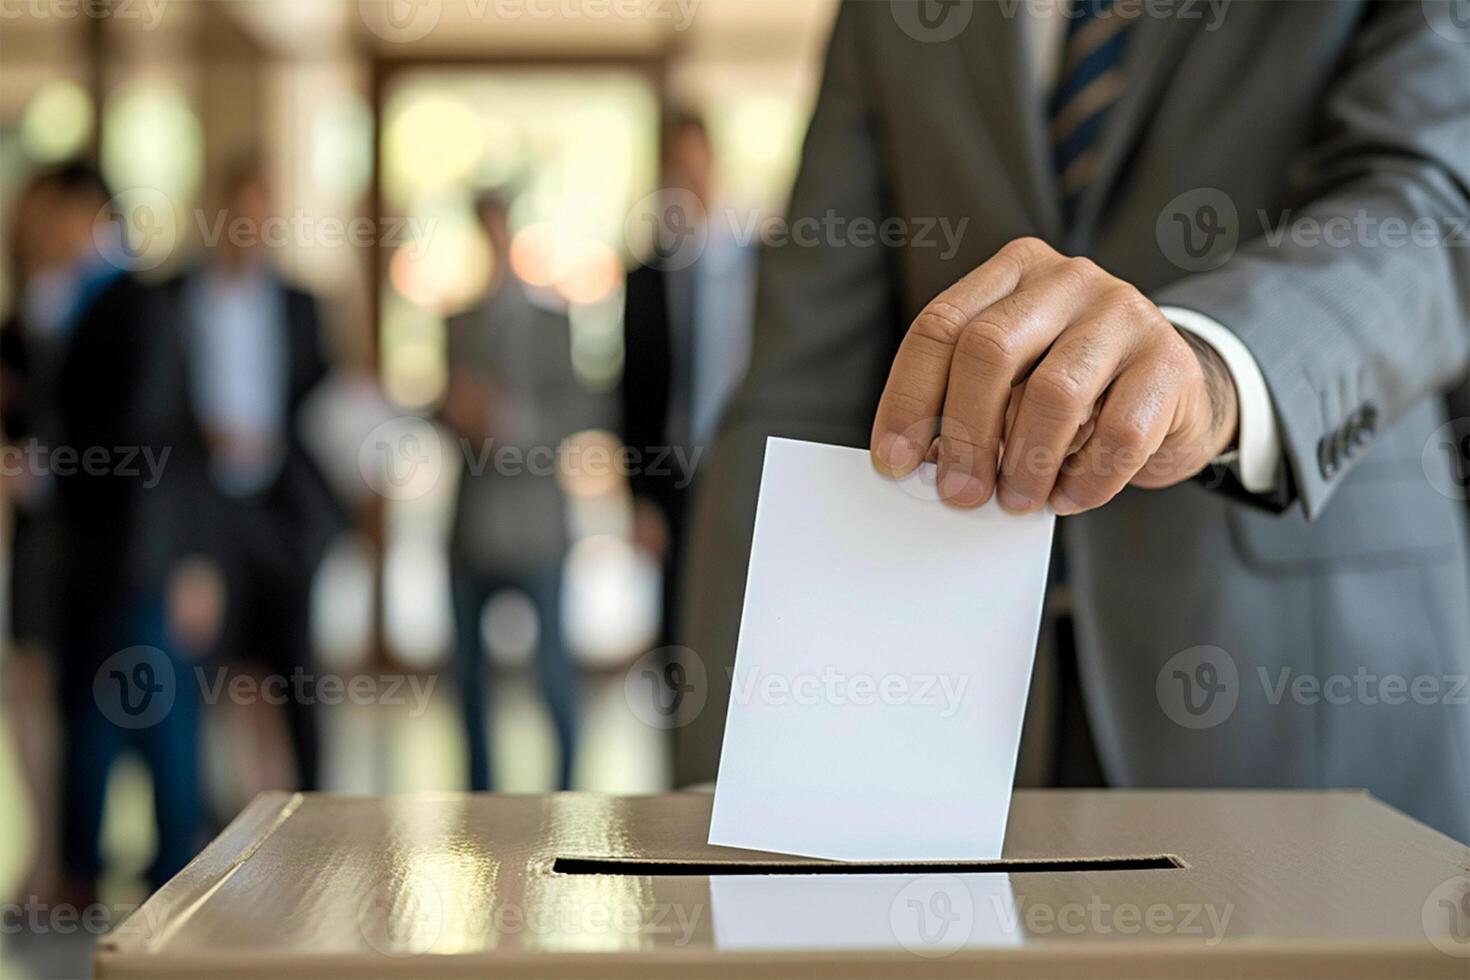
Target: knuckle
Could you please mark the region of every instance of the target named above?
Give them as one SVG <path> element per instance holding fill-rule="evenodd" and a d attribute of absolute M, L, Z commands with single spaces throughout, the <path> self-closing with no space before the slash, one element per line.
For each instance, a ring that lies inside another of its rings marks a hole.
<path fill-rule="evenodd" d="M 1110 289 L 1106 300 L 1110 307 L 1130 320 L 1142 320 L 1156 315 L 1156 307 L 1142 293 L 1132 286 L 1125 283 L 1120 283 Z"/>
<path fill-rule="evenodd" d="M 1051 246 L 1039 238 L 1032 236 L 1025 236 L 1013 240 L 1003 247 L 1002 252 L 1010 257 L 1020 260 L 1024 263 L 1033 261 L 1055 253 Z"/>
<path fill-rule="evenodd" d="M 1015 363 L 1017 357 L 1015 336 L 1001 324 L 988 320 L 974 321 L 960 335 L 956 344 L 956 358 L 986 368 L 1006 368 Z"/>
<path fill-rule="evenodd" d="M 1145 448 L 1148 442 L 1148 428 L 1140 421 L 1130 417 L 1106 418 L 1099 420 L 1095 434 L 1098 439 L 1116 452 L 1135 453 Z"/>
<path fill-rule="evenodd" d="M 921 420 L 931 413 L 931 403 L 916 386 L 905 384 L 892 387 L 887 393 L 886 400 L 891 408 L 902 418 Z"/>
<path fill-rule="evenodd" d="M 1079 256 L 1066 259 L 1059 268 L 1058 274 L 1066 278 L 1075 289 L 1090 286 L 1105 276 L 1103 270 L 1089 258 Z"/>
<path fill-rule="evenodd" d="M 961 311 L 948 301 L 936 300 L 927 305 L 917 316 L 911 325 L 910 333 L 923 339 L 946 345 L 952 345 L 961 334 L 965 327 L 966 319 Z"/>
<path fill-rule="evenodd" d="M 1075 417 L 1090 409 L 1088 386 L 1083 376 L 1071 369 L 1059 366 L 1044 366 L 1033 373 L 1026 383 L 1026 399 L 1035 401 L 1034 407 L 1040 409 L 1048 416 Z"/>

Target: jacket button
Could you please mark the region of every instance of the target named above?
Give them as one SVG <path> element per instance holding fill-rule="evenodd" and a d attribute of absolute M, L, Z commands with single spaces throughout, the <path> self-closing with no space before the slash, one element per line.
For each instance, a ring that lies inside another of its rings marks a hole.
<path fill-rule="evenodd" d="M 1323 437 L 1319 443 L 1318 449 L 1319 469 L 1324 479 L 1332 479 L 1339 470 L 1341 465 L 1337 434 L 1333 433 Z"/>

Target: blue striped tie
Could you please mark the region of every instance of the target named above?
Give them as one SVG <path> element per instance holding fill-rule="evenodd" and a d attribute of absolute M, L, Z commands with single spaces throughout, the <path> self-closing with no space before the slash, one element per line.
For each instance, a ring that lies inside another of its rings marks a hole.
<path fill-rule="evenodd" d="M 1071 225 L 1079 198 L 1094 176 L 1098 160 L 1097 145 L 1107 113 L 1124 90 L 1122 57 L 1132 18 L 1113 9 L 1113 0 L 1073 0 L 1060 73 L 1049 103 L 1050 134 L 1057 177 L 1061 186 L 1064 218 Z"/>

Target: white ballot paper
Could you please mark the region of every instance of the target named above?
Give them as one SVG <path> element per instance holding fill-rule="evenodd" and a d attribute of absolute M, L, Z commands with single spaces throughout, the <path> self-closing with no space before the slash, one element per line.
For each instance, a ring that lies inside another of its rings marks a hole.
<path fill-rule="evenodd" d="M 957 510 L 939 502 L 932 463 L 900 482 L 875 473 L 866 450 L 771 438 L 767 443 L 730 701 L 709 835 L 712 844 L 841 860 L 896 861 L 998 858 L 1001 853 L 1048 568 L 1054 516 L 1051 512 L 1010 516 L 992 501 L 977 510 Z"/>

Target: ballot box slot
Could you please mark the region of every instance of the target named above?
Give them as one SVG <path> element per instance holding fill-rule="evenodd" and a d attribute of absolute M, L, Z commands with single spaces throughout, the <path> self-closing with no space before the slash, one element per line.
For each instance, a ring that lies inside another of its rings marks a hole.
<path fill-rule="evenodd" d="M 1179 869 L 1188 866 L 1174 855 L 1151 855 L 1147 856 L 1100 857 L 1069 859 L 1008 859 L 973 861 L 894 862 L 746 861 L 692 861 L 584 857 L 556 857 L 552 863 L 551 872 L 565 875 L 678 876 L 835 875 L 994 873 L 1020 874 L 1158 870 Z"/>

